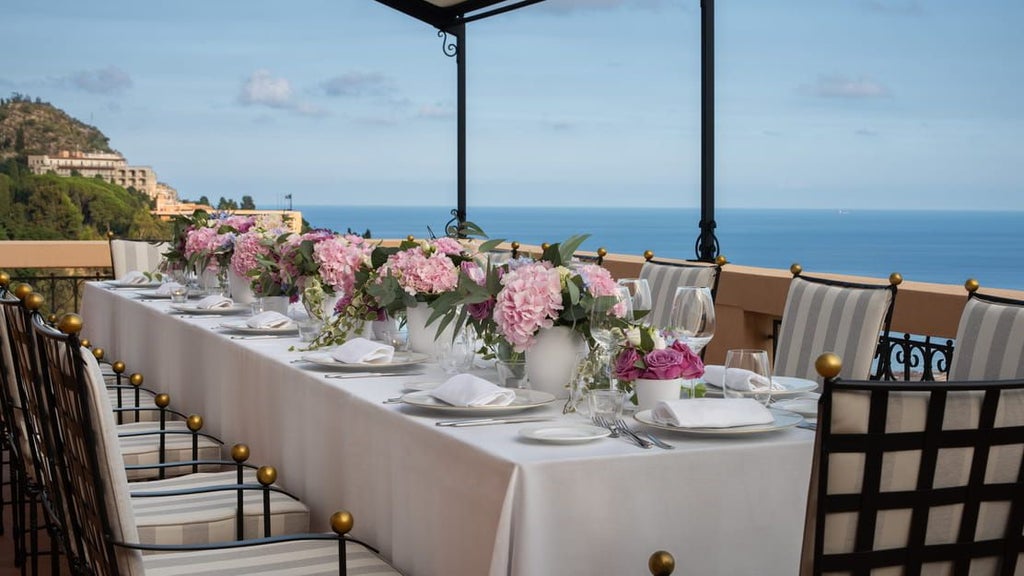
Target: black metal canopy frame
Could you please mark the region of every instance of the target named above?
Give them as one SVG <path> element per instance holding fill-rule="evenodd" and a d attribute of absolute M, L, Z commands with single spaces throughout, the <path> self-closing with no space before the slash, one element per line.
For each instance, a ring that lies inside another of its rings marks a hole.
<path fill-rule="evenodd" d="M 450 231 L 459 232 L 466 221 L 466 68 L 466 24 L 544 1 L 540 0 L 375 0 L 378 2 L 426 23 L 438 29 L 438 35 L 443 37 L 443 51 L 447 56 L 457 58 L 457 208 L 451 211 L 453 217 L 446 227 Z M 696 256 L 699 260 L 714 261 L 721 251 L 715 234 L 714 199 L 714 0 L 701 0 L 702 19 L 701 23 L 702 37 L 701 63 L 702 77 L 701 209 L 700 232 L 695 248 Z"/>

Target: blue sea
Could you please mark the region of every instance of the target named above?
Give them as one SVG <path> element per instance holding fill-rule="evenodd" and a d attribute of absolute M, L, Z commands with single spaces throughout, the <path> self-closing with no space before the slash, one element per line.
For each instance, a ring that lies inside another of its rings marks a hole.
<path fill-rule="evenodd" d="M 1024 289 L 1024 212 L 720 209 L 716 212 L 717 232 L 722 254 L 735 264 L 786 269 L 796 261 L 808 272 L 830 272 L 885 278 L 892 272 L 900 272 L 906 280 L 960 285 L 968 278 L 977 278 L 984 287 Z M 591 234 L 583 247 L 584 251 L 605 247 L 610 252 L 639 255 L 649 249 L 662 257 L 693 258 L 700 217 L 698 209 L 468 207 L 468 219 L 483 228 L 489 236 L 531 244 L 560 241 L 573 234 Z M 295 206 L 313 227 L 362 233 L 368 229 L 375 238 L 403 238 L 410 234 L 420 237 L 443 234 L 445 224 L 451 217 L 449 207 L 339 206 Z"/>

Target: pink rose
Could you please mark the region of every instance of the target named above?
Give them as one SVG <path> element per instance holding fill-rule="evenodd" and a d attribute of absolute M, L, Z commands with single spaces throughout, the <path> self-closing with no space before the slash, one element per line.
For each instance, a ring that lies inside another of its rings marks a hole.
<path fill-rule="evenodd" d="M 675 350 L 681 353 L 683 357 L 682 363 L 683 367 L 683 372 L 681 377 L 688 379 L 694 379 L 703 376 L 705 370 L 703 362 L 700 356 L 692 351 L 687 345 L 677 340 L 671 345 L 671 349 Z"/>
<path fill-rule="evenodd" d="M 643 372 L 643 377 L 662 380 L 680 378 L 684 370 L 682 365 L 683 359 L 682 353 L 672 348 L 667 349 L 653 350 L 644 356 L 644 361 L 647 366 L 647 370 Z"/>
<path fill-rule="evenodd" d="M 628 381 L 632 381 L 640 377 L 641 373 L 640 369 L 636 367 L 636 363 L 640 360 L 640 356 L 636 349 L 627 346 L 615 359 L 614 368 L 615 376 L 620 379 Z"/>

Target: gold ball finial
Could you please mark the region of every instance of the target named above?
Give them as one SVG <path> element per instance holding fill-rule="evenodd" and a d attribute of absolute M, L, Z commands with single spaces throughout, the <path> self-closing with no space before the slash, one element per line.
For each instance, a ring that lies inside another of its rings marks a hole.
<path fill-rule="evenodd" d="M 965 282 L 964 287 L 969 293 L 973 293 L 980 289 L 980 285 L 979 281 L 973 278 L 970 278 Z"/>
<path fill-rule="evenodd" d="M 831 352 L 827 352 L 820 355 L 815 362 L 816 371 L 823 377 L 827 379 L 832 379 L 837 377 L 841 371 L 842 365 L 841 358 L 836 354 Z"/>
<path fill-rule="evenodd" d="M 643 257 L 645 261 L 649 261 L 653 259 L 655 255 L 655 253 L 651 250 L 645 250 L 643 253 Z"/>
<path fill-rule="evenodd" d="M 406 240 L 410 242 L 414 242 L 416 239 L 414 235 L 411 234 L 407 236 Z"/>
<path fill-rule="evenodd" d="M 520 243 L 516 241 L 512 241 L 514 242 L 511 242 L 511 248 L 514 250 L 518 250 L 520 247 Z"/>
<path fill-rule="evenodd" d="M 660 550 L 652 554 L 649 559 L 648 568 L 653 576 L 667 576 L 671 575 L 675 568 L 675 561 L 673 556 L 668 551 Z"/>
<path fill-rule="evenodd" d="M 203 425 L 203 418 L 199 415 L 193 414 L 188 417 L 186 423 L 189 430 L 193 432 L 197 432 L 202 429 Z"/>
<path fill-rule="evenodd" d="M 716 257 L 715 262 L 718 266 L 723 266 L 728 263 L 727 259 L 724 255 L 720 255 Z"/>
<path fill-rule="evenodd" d="M 117 374 L 122 374 L 126 370 L 126 366 L 124 362 L 119 360 L 114 362 L 111 366 L 112 370 Z"/>
<path fill-rule="evenodd" d="M 901 274 L 897 272 L 893 272 L 889 277 L 889 281 L 891 285 L 895 286 L 899 286 L 903 282 L 903 278 Z"/>
<path fill-rule="evenodd" d="M 115 237 L 115 233 L 113 231 L 109 231 L 109 229 L 106 233 L 106 238 L 109 240 L 114 238 Z"/>
<path fill-rule="evenodd" d="M 234 445 L 231 450 L 231 457 L 235 462 L 240 464 L 246 461 L 250 456 L 250 448 L 245 444 L 238 443 Z"/>
<path fill-rule="evenodd" d="M 40 310 L 45 303 L 45 298 L 40 294 L 36 292 L 30 292 L 23 300 L 24 305 L 28 310 L 35 311 Z"/>
<path fill-rule="evenodd" d="M 601 258 L 602 258 L 606 257 L 608 252 L 606 248 L 602 247 L 599 247 L 597 251 L 597 256 Z"/>
<path fill-rule="evenodd" d="M 795 263 L 790 266 L 790 271 L 793 276 L 799 276 L 802 272 L 802 267 L 799 263 Z"/>
<path fill-rule="evenodd" d="M 6 272 L 0 272 L 0 287 L 6 288 L 9 287 L 11 279 L 9 274 Z"/>
<path fill-rule="evenodd" d="M 55 325 L 58 320 L 58 316 L 56 314 L 52 313 L 47 316 L 47 323 L 51 325 Z"/>
<path fill-rule="evenodd" d="M 165 408 L 169 405 L 170 401 L 169 395 L 165 393 L 161 393 L 154 397 L 154 404 L 160 408 Z"/>
<path fill-rule="evenodd" d="M 551 244 L 546 242 L 542 244 L 541 247 L 543 251 L 547 251 L 550 248 Z"/>
<path fill-rule="evenodd" d="M 105 351 L 102 347 L 98 347 L 92 349 L 93 356 L 98 360 L 103 360 L 103 359 L 105 355 Z"/>
<path fill-rule="evenodd" d="M 277 472 L 275 468 L 271 466 L 262 466 L 257 471 L 257 479 L 260 484 L 264 486 L 268 486 L 274 483 L 277 478 Z"/>
<path fill-rule="evenodd" d="M 26 283 L 20 283 L 14 290 L 14 295 L 20 300 L 24 300 L 27 295 L 33 292 L 32 286 Z"/>
<path fill-rule="evenodd" d="M 91 348 L 91 341 L 85 338 L 84 338 L 80 340 L 81 347 L 82 346 L 86 348 Z"/>
<path fill-rule="evenodd" d="M 132 373 L 129 378 L 129 383 L 133 386 L 138 387 L 142 385 L 144 381 L 144 376 L 140 373 Z"/>
<path fill-rule="evenodd" d="M 347 511 L 338 511 L 330 516 L 330 525 L 332 530 L 339 535 L 344 535 L 351 531 L 354 525 L 354 519 L 351 513 Z"/>
<path fill-rule="evenodd" d="M 82 318 L 76 314 L 69 313 L 64 315 L 61 317 L 57 326 L 58 330 L 65 334 L 76 334 L 82 330 Z"/>

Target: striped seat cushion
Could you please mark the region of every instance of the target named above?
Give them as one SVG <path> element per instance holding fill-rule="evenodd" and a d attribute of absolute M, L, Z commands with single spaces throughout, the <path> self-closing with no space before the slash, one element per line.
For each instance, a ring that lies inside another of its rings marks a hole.
<path fill-rule="evenodd" d="M 950 380 L 987 380 L 1024 378 L 1024 363 L 1021 358 L 1024 353 L 1024 306 L 1005 303 L 998 303 L 972 297 L 967 300 L 959 324 L 949 374 Z"/>
<path fill-rule="evenodd" d="M 153 555 L 148 555 L 144 558 L 145 576 L 242 576 L 263 575 L 286 576 L 338 576 L 338 544 L 333 541 L 300 541 L 230 550 L 203 551 Z M 370 550 L 356 543 L 348 542 L 346 546 L 348 576 L 384 576 L 401 574 Z"/>
<path fill-rule="evenodd" d="M 141 436 L 119 437 L 119 445 L 124 465 L 151 465 L 160 463 L 159 435 L 153 434 Z M 192 461 L 192 434 L 166 434 L 165 462 Z M 198 460 L 216 460 L 221 458 L 220 445 L 206 437 L 200 437 L 198 445 Z M 155 424 L 142 422 L 115 426 L 118 434 L 156 430 Z M 135 480 L 158 478 L 159 473 L 157 469 L 128 470 L 128 479 Z M 173 467 L 166 470 L 167 476 L 175 476 L 192 472 L 192 468 L 187 466 L 182 468 Z M 182 421 L 167 422 L 166 429 L 171 430 L 187 430 L 186 424 Z M 220 471 L 219 465 L 200 466 L 200 471 L 211 472 Z"/>
<path fill-rule="evenodd" d="M 842 378 L 864 380 L 870 377 L 872 363 L 886 315 L 892 302 L 893 294 L 890 287 L 866 288 L 830 285 L 808 280 L 797 276 L 791 282 L 783 314 L 775 356 L 774 374 L 816 380 L 818 376 L 814 366 L 816 358 L 824 352 L 834 352 L 842 358 Z"/>
<path fill-rule="evenodd" d="M 154 244 L 146 241 L 136 240 L 112 239 L 110 243 L 110 249 L 114 278 L 121 278 L 130 271 L 152 272 L 157 270 L 163 259 L 162 253 L 167 250 L 169 244 L 165 242 Z"/>
<path fill-rule="evenodd" d="M 667 327 L 674 299 L 676 288 L 683 286 L 692 286 L 713 288 L 715 283 L 718 269 L 714 266 L 660 264 L 647 261 L 641 267 L 640 278 L 647 279 L 650 288 L 652 300 L 652 309 L 645 321 L 656 327 Z"/>
<path fill-rule="evenodd" d="M 129 410 L 120 410 L 121 420 L 115 414 L 115 421 L 120 421 L 127 423 L 142 422 L 159 422 L 160 414 L 154 401 L 154 397 L 148 392 L 140 391 L 137 403 L 134 389 L 108 389 L 109 400 L 113 408 L 141 408 L 145 409 L 137 412 Z M 117 401 L 120 392 L 120 402 Z"/>
<path fill-rule="evenodd" d="M 235 540 L 236 504 L 237 491 L 221 491 L 189 495 L 146 497 L 140 495 L 172 490 L 181 490 L 234 484 L 237 478 L 235 470 L 229 472 L 189 474 L 181 477 L 145 482 L 128 483 L 132 494 L 131 504 L 141 542 L 149 544 L 196 544 Z M 283 494 L 271 492 L 271 535 L 303 533 L 309 531 L 309 510 L 304 504 Z M 263 537 L 263 508 L 261 491 L 253 490 L 246 492 L 243 506 L 245 539 Z M 255 470 L 247 469 L 244 474 L 245 484 L 257 484 Z"/>

